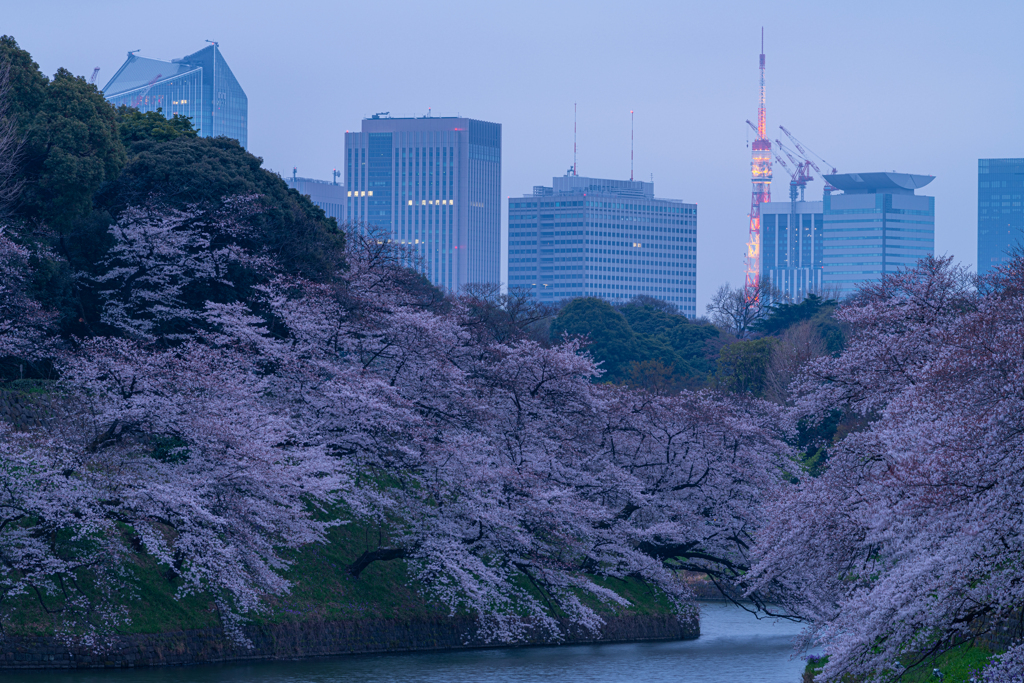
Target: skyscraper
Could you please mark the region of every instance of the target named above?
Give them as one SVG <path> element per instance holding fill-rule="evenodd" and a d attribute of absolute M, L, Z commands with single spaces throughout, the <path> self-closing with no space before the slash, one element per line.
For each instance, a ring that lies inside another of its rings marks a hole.
<path fill-rule="evenodd" d="M 761 279 L 769 278 L 772 285 L 792 301 L 800 301 L 809 294 L 822 292 L 823 253 L 824 226 L 823 221 L 823 202 L 794 201 L 764 203 L 760 205 L 761 231 Z"/>
<path fill-rule="evenodd" d="M 225 136 L 238 140 L 243 148 L 247 148 L 247 97 L 220 52 L 218 44 L 214 43 L 184 58 L 167 61 L 140 57 L 132 52 L 128 52 L 128 58 L 103 89 L 105 98 L 116 106 L 124 105 L 148 112 L 160 108 L 167 119 L 177 114 L 191 118 L 193 125 L 203 137 Z"/>
<path fill-rule="evenodd" d="M 1024 242 L 1024 213 L 1021 196 L 1024 192 L 1024 159 L 1011 159 L 979 159 L 978 178 L 978 274 L 983 275 L 1009 260 L 1009 253 Z"/>
<path fill-rule="evenodd" d="M 539 300 L 552 302 L 580 296 L 599 297 L 618 304 L 644 294 L 670 303 L 689 317 L 696 317 L 697 206 L 677 200 L 654 198 L 654 183 L 600 179 L 568 175 L 553 178 L 552 187 L 535 186 L 532 194 L 509 200 L 508 286 L 528 287 Z"/>
<path fill-rule="evenodd" d="M 350 221 L 377 226 L 390 233 L 392 239 L 411 247 L 416 256 L 416 265 L 433 284 L 455 292 L 467 283 L 498 283 L 500 279 L 501 220 L 500 215 L 501 161 L 501 125 L 467 118 L 445 117 L 394 118 L 381 114 L 362 121 L 362 131 L 345 133 L 345 158 L 346 214 Z"/>
<path fill-rule="evenodd" d="M 854 293 L 859 284 L 879 279 L 883 273 L 892 273 L 901 268 L 913 267 L 919 259 L 934 252 L 934 232 L 935 210 L 933 197 L 915 195 L 914 190 L 925 186 L 933 180 L 934 176 L 882 172 L 874 173 L 826 175 L 825 179 L 844 194 L 826 194 L 823 199 L 823 287 L 828 292 L 842 296 Z"/>
<path fill-rule="evenodd" d="M 298 177 L 297 172 L 293 172 L 293 176 L 284 178 L 287 185 L 301 194 L 309 197 L 314 204 L 323 209 L 327 216 L 335 218 L 339 225 L 345 222 L 347 218 L 345 212 L 347 196 L 344 186 L 335 182 L 308 178 Z"/>

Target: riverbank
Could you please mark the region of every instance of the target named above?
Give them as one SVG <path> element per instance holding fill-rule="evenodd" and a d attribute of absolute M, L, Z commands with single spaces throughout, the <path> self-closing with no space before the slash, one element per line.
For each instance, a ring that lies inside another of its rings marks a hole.
<path fill-rule="evenodd" d="M 589 683 L 678 683 L 685 680 L 706 683 L 798 683 L 804 662 L 792 657 L 792 638 L 801 628 L 796 624 L 759 619 L 741 609 L 723 602 L 701 603 L 701 634 L 700 639 L 627 643 L 569 645 L 552 647 L 481 648 L 396 654 L 371 654 L 285 661 L 241 662 L 194 666 L 187 669 L 168 667 L 137 667 L 129 669 L 35 669 L 7 670 L 2 673 L 4 683 L 230 683 L 498 683 L 546 683 L 550 681 L 585 681 Z"/>
<path fill-rule="evenodd" d="M 101 650 L 84 645 L 69 645 L 52 636 L 13 636 L 0 641 L 0 668 L 116 668 L 254 661 L 273 661 L 331 657 L 346 655 L 458 650 L 488 648 L 496 646 L 474 635 L 475 622 L 469 617 L 435 617 L 414 619 L 383 619 L 291 622 L 247 627 L 244 632 L 253 645 L 249 648 L 233 643 L 220 628 L 200 629 L 167 633 L 118 635 L 111 637 Z M 600 634 L 595 635 L 563 620 L 564 645 L 598 643 L 663 641 L 696 639 L 700 632 L 698 623 L 670 615 L 626 615 L 607 617 Z M 520 646 L 556 644 L 548 638 L 535 637 Z"/>
<path fill-rule="evenodd" d="M 475 623 L 471 615 L 450 616 L 449 611 L 418 589 L 404 560 L 374 563 L 354 579 L 345 569 L 378 539 L 378 531 L 350 524 L 332 528 L 328 543 L 307 547 L 292 556 L 293 563 L 287 575 L 293 586 L 289 595 L 268 597 L 265 613 L 253 614 L 243 630 L 254 648 L 240 647 L 226 636 L 211 595 L 176 597 L 179 583 L 175 575 L 143 555 L 136 558 L 136 590 L 121 599 L 130 611 L 130 622 L 114 630 L 99 646 L 69 646 L 37 602 L 24 595 L 17 609 L 9 613 L 0 647 L 0 668 L 116 668 L 329 657 L 352 654 L 416 652 L 494 647 L 475 636 Z M 641 581 L 600 579 L 632 602 L 630 607 L 596 605 L 607 625 L 598 636 L 578 629 L 563 618 L 564 643 L 573 644 L 680 640 L 699 636 L 699 625 L 680 621 L 665 598 Z M 554 645 L 551 639 L 537 637 L 526 645 Z"/>

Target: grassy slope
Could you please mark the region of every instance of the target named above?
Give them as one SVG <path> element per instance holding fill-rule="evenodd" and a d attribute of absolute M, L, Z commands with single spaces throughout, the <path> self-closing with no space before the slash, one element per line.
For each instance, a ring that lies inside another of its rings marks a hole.
<path fill-rule="evenodd" d="M 965 644 L 950 650 L 915 667 L 902 678 L 903 683 L 931 683 L 939 680 L 934 673 L 934 669 L 938 669 L 943 675 L 943 683 L 969 683 L 973 674 L 984 667 L 993 653 L 985 647 Z M 817 668 L 813 664 L 808 664 L 806 671 L 813 674 L 820 670 L 821 662 Z"/>
<path fill-rule="evenodd" d="M 257 623 L 315 620 L 338 620 L 368 618 L 410 618 L 448 615 L 447 609 L 423 596 L 412 583 L 405 561 L 378 562 L 371 565 L 356 580 L 348 576 L 344 568 L 376 541 L 376 534 L 355 523 L 331 529 L 329 543 L 306 548 L 294 554 L 294 563 L 287 575 L 294 585 L 290 594 L 269 597 L 265 613 L 249 616 Z M 129 605 L 131 624 L 118 630 L 124 633 L 152 633 L 211 627 L 219 624 L 211 596 L 203 595 L 175 599 L 176 583 L 169 579 L 165 571 L 148 558 L 139 558 L 135 573 L 137 589 L 135 596 L 124 601 Z M 596 605 L 603 613 L 662 614 L 670 612 L 667 600 L 639 581 L 600 580 L 625 596 L 634 604 L 628 610 Z M 27 634 L 52 632 L 52 623 L 34 600 L 23 599 L 5 621 L 8 632 Z"/>

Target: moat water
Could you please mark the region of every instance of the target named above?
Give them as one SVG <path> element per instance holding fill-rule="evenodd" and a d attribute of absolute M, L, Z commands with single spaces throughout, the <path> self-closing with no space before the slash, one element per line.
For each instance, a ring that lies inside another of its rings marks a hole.
<path fill-rule="evenodd" d="M 692 641 L 498 649 L 449 652 L 384 655 L 359 655 L 326 660 L 123 670 L 50 671 L 3 671 L 3 683 L 380 683 L 389 682 L 432 683 L 524 683 L 544 682 L 657 683 L 799 683 L 804 662 L 792 656 L 792 640 L 801 626 L 788 622 L 756 618 L 740 608 L 722 603 L 702 603 L 701 638 Z"/>

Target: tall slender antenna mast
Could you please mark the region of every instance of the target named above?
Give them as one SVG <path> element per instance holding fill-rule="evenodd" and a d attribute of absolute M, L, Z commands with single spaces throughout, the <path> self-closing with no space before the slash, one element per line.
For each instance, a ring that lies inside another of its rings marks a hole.
<path fill-rule="evenodd" d="M 761 218 L 760 205 L 771 201 L 770 186 L 772 178 L 771 143 L 766 134 L 765 78 L 764 33 L 762 27 L 761 52 L 759 56 L 759 66 L 760 76 L 759 80 L 760 92 L 757 125 L 749 124 L 756 130 L 757 138 L 751 144 L 752 197 L 749 218 L 749 236 L 747 244 L 746 287 L 749 291 L 755 291 L 760 281 L 761 261 Z"/>
<path fill-rule="evenodd" d="M 633 181 L 633 177 L 634 143 L 634 113 L 631 109 L 631 171 L 630 180 Z"/>
<path fill-rule="evenodd" d="M 574 156 L 573 175 L 578 176 L 577 167 L 577 105 L 578 104 L 574 103 Z"/>

